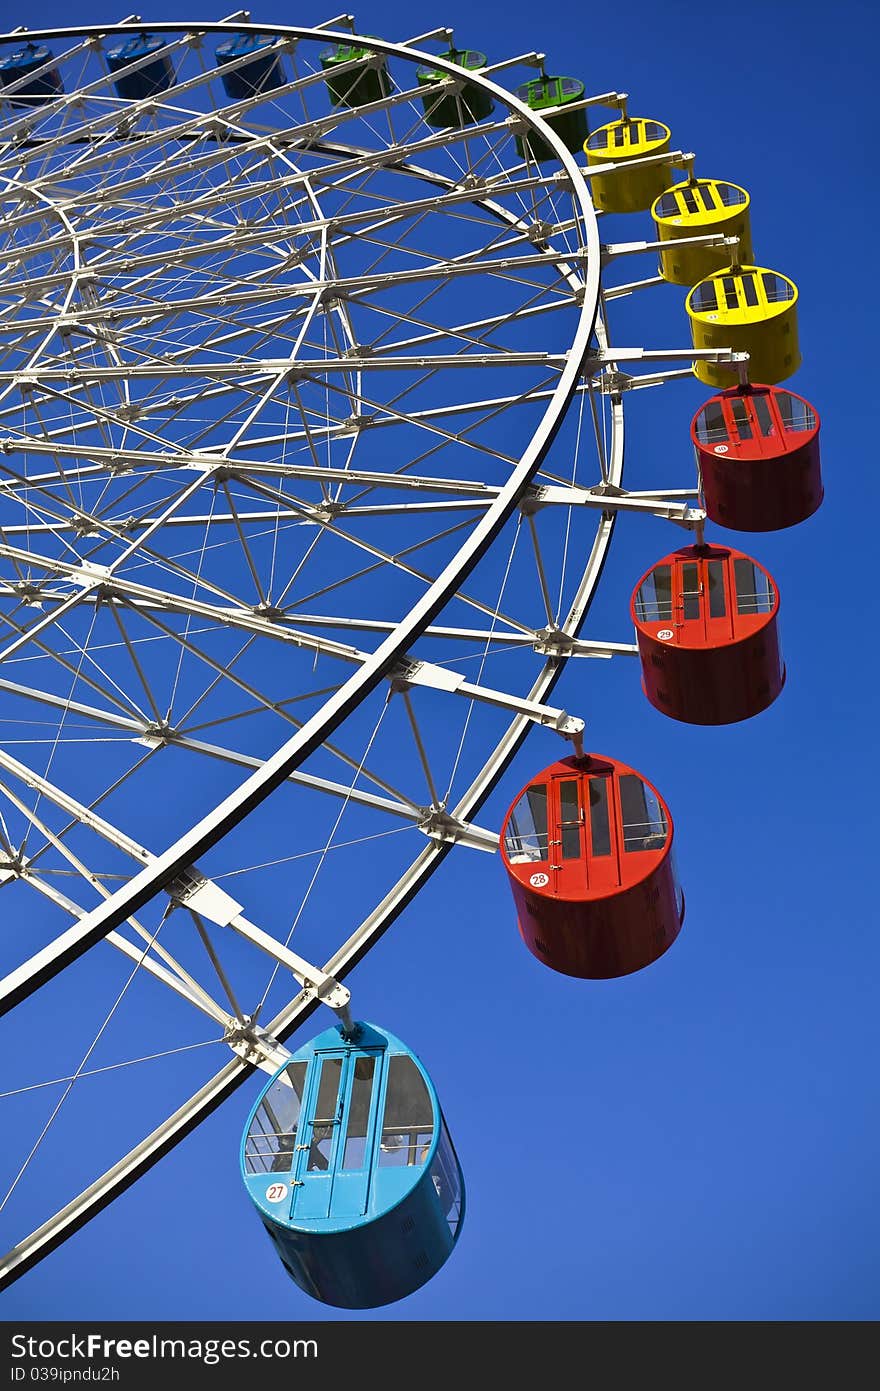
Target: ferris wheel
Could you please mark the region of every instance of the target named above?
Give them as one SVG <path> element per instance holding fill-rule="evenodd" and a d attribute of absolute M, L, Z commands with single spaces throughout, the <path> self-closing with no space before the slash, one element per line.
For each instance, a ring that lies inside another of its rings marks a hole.
<path fill-rule="evenodd" d="M 582 718 L 553 704 L 553 689 L 569 658 L 640 661 L 647 699 L 673 718 L 708 724 L 747 718 L 774 700 L 783 682 L 773 579 L 748 555 L 705 543 L 704 521 L 756 531 L 798 522 L 821 502 L 815 411 L 776 385 L 797 368 L 796 290 L 784 275 L 752 264 L 745 190 L 701 177 L 660 121 L 630 115 L 627 96 L 550 74 L 539 52 L 493 63 L 444 28 L 397 43 L 359 35 L 350 15 L 311 29 L 253 25 L 244 11 L 214 24 L 125 23 L 0 36 L 0 518 L 0 878 L 5 894 L 1 1011 L 28 1026 L 40 996 L 71 1022 L 76 1056 L 65 1061 L 39 1042 L 2 1103 L 27 1108 L 23 1146 L 2 1202 L 24 1213 L 0 1281 L 16 1280 L 110 1202 L 260 1069 L 272 1078 L 253 1113 L 244 1169 L 265 1224 L 319 1224 L 331 1215 L 327 1173 L 365 1205 L 373 1141 L 398 1204 L 404 1181 L 445 1205 L 444 1240 L 412 1279 L 421 1284 L 452 1249 L 462 1214 L 453 1152 L 429 1078 L 408 1122 L 389 1122 L 394 1082 L 411 1098 L 418 1064 L 392 1034 L 359 1024 L 344 980 L 451 852 L 502 851 L 525 944 L 546 964 L 575 976 L 612 976 L 647 965 L 675 939 L 685 910 L 672 863 L 671 819 L 660 794 L 628 766 L 585 756 Z M 695 375 L 718 390 L 692 424 L 700 474 L 647 493 L 623 488 L 624 406 L 629 392 Z M 682 547 L 632 583 L 635 642 L 583 632 L 620 514 L 659 517 L 682 527 Z M 680 344 L 612 342 L 613 303 L 663 279 L 690 287 Z M 480 823 L 480 810 L 534 724 L 560 735 L 559 762 L 525 788 L 502 829 Z M 38 1214 L 26 1183 L 65 1124 L 87 1132 L 62 1203 Z M 96 1048 L 112 1033 L 127 1060 L 165 1069 L 169 1085 L 147 1131 L 119 1069 L 95 1067 Z M 113 1135 L 77 1108 L 78 1081 L 102 1070 L 113 1093 Z M 599 214 L 653 210 L 654 237 L 610 243 L 601 239 Z M 333 1038 L 291 1054 L 283 1044 L 322 1004 Z M 338 1304 L 316 1276 L 288 1267 L 302 1286 Z M 49 1100 L 32 1085 L 37 1059 L 56 1083 Z M 95 1018 L 79 1019 L 83 997 L 107 1001 Z M 626 273 L 640 253 L 654 258 L 642 280 Z M 296 1120 L 275 1123 L 295 1092 Z"/>

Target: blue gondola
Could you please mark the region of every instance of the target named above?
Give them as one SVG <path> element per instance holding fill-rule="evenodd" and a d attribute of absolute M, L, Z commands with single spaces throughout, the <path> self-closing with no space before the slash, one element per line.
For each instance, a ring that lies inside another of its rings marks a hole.
<path fill-rule="evenodd" d="M 421 1287 L 445 1263 L 460 1233 L 464 1211 L 464 1181 L 432 1083 L 415 1055 L 397 1038 L 374 1025 L 359 1023 L 347 1039 L 340 1026 L 330 1028 L 300 1048 L 263 1090 L 249 1118 L 242 1142 L 241 1163 L 246 1188 L 290 1276 L 304 1291 L 327 1304 L 348 1308 L 369 1308 L 393 1302 Z"/>
<path fill-rule="evenodd" d="M 27 44 L 0 60 L 0 86 L 7 87 L 41 68 L 54 57 L 53 52 L 43 45 Z M 37 75 L 7 96 L 12 105 L 27 106 L 36 105 L 53 98 L 63 92 L 63 82 L 56 66 Z"/>
<path fill-rule="evenodd" d="M 287 80 L 279 52 L 272 42 L 263 36 L 240 34 L 219 45 L 215 52 L 216 62 L 221 68 L 235 60 L 251 55 L 249 61 L 229 71 L 221 71 L 221 79 L 229 100 L 245 100 L 259 93 L 266 93 L 285 84 Z"/>
<path fill-rule="evenodd" d="M 114 83 L 117 96 L 127 100 L 139 100 L 148 98 L 169 88 L 174 82 L 174 70 L 168 54 L 162 51 L 165 47 L 165 41 L 158 37 L 141 34 L 125 38 L 121 43 L 109 49 L 106 54 L 108 66 L 112 73 L 122 73 Z M 140 59 L 153 59 L 130 72 L 121 72 Z"/>

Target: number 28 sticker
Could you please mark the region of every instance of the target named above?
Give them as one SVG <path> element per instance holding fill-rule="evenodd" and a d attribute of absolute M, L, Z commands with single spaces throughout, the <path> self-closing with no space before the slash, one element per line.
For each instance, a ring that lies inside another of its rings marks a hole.
<path fill-rule="evenodd" d="M 549 883 L 549 877 L 546 873 L 540 872 L 531 875 L 529 881 L 532 886 L 536 888 L 541 888 L 546 887 Z"/>
<path fill-rule="evenodd" d="M 271 1203 L 278 1203 L 284 1200 L 288 1192 L 288 1187 L 285 1183 L 274 1182 L 267 1187 L 266 1194 L 266 1200 Z"/>

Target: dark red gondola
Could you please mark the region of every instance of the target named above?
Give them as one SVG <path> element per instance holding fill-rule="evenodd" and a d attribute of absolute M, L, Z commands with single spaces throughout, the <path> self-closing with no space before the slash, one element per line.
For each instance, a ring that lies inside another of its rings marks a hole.
<path fill-rule="evenodd" d="M 707 517 L 718 524 L 743 531 L 765 531 L 781 529 L 803 521 L 817 510 L 823 498 L 818 435 L 820 426 L 818 414 L 810 404 L 793 393 L 775 387 L 755 384 L 731 389 L 709 399 L 694 418 L 690 431 L 701 472 Z"/>
<path fill-rule="evenodd" d="M 684 899 L 677 882 L 672 854 L 673 828 L 667 807 L 657 791 L 636 772 L 620 761 L 591 753 L 581 758 L 569 757 L 540 772 L 524 790 L 507 813 L 501 835 L 501 852 L 515 901 L 520 934 L 532 954 L 558 972 L 582 978 L 601 979 L 627 975 L 659 959 L 677 937 L 684 914 Z"/>
<path fill-rule="evenodd" d="M 704 545 L 684 548 L 662 559 L 643 577 L 632 596 L 631 613 L 636 628 L 645 693 L 655 708 L 680 721 L 708 725 L 731 723 L 747 719 L 769 706 L 781 691 L 786 676 L 779 648 L 777 622 L 779 595 L 771 576 L 754 560 L 728 547 Z"/>

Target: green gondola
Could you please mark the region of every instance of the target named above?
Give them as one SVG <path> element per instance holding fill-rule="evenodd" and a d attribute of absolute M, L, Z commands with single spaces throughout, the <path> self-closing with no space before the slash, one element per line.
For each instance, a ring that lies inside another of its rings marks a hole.
<path fill-rule="evenodd" d="M 576 78 L 542 75 L 516 89 L 516 96 L 540 116 L 550 109 L 564 106 L 584 99 L 585 85 Z M 559 110 L 547 118 L 547 123 L 570 152 L 580 152 L 588 135 L 588 128 L 585 108 L 572 111 Z M 516 148 L 521 158 L 529 157 L 538 161 L 546 161 L 556 157 L 549 144 L 533 131 L 516 136 Z"/>
<path fill-rule="evenodd" d="M 490 96 L 484 89 L 473 83 L 465 82 L 459 88 L 446 95 L 436 93 L 422 97 L 426 124 L 438 128 L 460 128 L 482 120 L 492 112 L 494 105 Z M 473 71 L 486 66 L 486 56 L 478 51 L 451 48 L 439 56 L 467 70 Z M 442 81 L 449 76 L 445 71 L 421 66 L 417 71 L 417 79 L 420 85 L 425 86 Z"/>
<path fill-rule="evenodd" d="M 319 57 L 333 106 L 357 107 L 377 101 L 390 95 L 392 89 L 384 58 L 368 48 L 356 43 L 334 45 L 322 51 Z M 356 66 L 337 71 L 341 66 L 356 62 Z"/>

